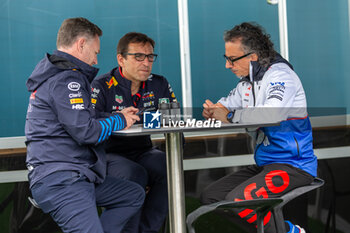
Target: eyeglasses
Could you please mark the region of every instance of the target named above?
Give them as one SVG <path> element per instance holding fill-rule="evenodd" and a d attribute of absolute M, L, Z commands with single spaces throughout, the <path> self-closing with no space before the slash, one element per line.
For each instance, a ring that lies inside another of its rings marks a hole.
<path fill-rule="evenodd" d="M 253 53 L 251 52 L 250 52 L 246 54 L 237 58 L 234 58 L 228 57 L 225 55 L 223 55 L 226 60 L 231 63 L 232 66 L 233 64 L 233 63 L 241 59 L 250 55 L 251 54 Z"/>
<path fill-rule="evenodd" d="M 158 55 L 156 54 L 152 54 L 136 53 L 125 53 L 123 54 L 130 55 L 134 55 L 136 60 L 139 61 L 144 61 L 147 56 L 148 61 L 151 62 L 155 62 Z"/>

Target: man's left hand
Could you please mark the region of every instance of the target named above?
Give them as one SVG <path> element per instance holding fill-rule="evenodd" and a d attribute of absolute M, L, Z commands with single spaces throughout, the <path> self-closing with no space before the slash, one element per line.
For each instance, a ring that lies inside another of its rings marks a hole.
<path fill-rule="evenodd" d="M 227 119 L 227 115 L 229 112 L 229 110 L 224 106 L 220 103 L 216 103 L 211 109 L 212 111 L 212 118 L 216 118 L 214 119 L 219 120 L 226 123 L 229 123 Z"/>

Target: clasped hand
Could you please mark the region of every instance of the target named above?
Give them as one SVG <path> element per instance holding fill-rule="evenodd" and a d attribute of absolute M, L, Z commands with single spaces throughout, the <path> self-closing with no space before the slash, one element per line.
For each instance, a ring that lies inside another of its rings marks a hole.
<path fill-rule="evenodd" d="M 212 103 L 211 101 L 207 99 L 203 105 L 204 110 L 203 108 L 202 116 L 206 119 L 212 118 L 223 122 L 228 123 L 227 116 L 227 115 L 229 112 L 229 110 L 220 103 L 215 103 L 217 104 Z"/>

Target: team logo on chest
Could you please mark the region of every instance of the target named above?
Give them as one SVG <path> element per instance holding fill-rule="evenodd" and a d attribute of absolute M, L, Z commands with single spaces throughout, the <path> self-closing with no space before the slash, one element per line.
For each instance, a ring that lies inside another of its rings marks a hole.
<path fill-rule="evenodd" d="M 150 99 L 154 99 L 154 95 L 153 91 L 149 91 L 151 92 L 145 92 L 142 97 L 142 99 L 149 100 Z"/>
<path fill-rule="evenodd" d="M 244 93 L 244 96 L 242 96 L 242 101 L 243 101 L 242 103 L 243 107 L 247 108 L 249 105 L 251 101 L 250 102 L 251 98 L 252 97 L 250 97 L 252 93 L 252 87 L 251 85 L 247 87 Z"/>
<path fill-rule="evenodd" d="M 112 86 L 117 86 L 118 84 L 118 83 L 113 75 L 109 81 L 106 81 L 106 83 L 108 87 L 109 90 Z"/>
<path fill-rule="evenodd" d="M 247 93 L 246 91 L 245 96 L 248 96 L 248 98 L 251 92 L 252 86 L 249 86 L 247 89 Z"/>
<path fill-rule="evenodd" d="M 120 104 L 123 102 L 123 96 L 115 95 L 115 101 Z"/>
<path fill-rule="evenodd" d="M 144 107 L 149 107 L 154 106 L 154 101 L 148 101 L 150 102 L 145 102 L 144 105 Z"/>

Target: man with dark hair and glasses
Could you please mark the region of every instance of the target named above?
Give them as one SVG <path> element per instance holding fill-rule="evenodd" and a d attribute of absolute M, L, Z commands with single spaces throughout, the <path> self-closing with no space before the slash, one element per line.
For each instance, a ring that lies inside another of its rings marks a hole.
<path fill-rule="evenodd" d="M 145 34 L 134 32 L 130 32 L 123 36 L 120 40 L 117 46 L 117 61 L 119 66 L 94 80 L 92 84 L 92 101 L 98 114 L 107 115 L 126 108 L 132 106 L 140 110 L 147 109 L 158 109 L 158 104 L 160 99 L 166 99 L 171 102 L 177 101 L 175 96 L 167 80 L 162 76 L 151 73 L 153 63 L 156 61 L 157 56 L 154 52 L 155 42 Z M 143 208 L 136 216 L 129 221 L 122 232 L 158 232 L 168 212 L 167 191 L 166 162 L 165 153 L 153 147 L 149 136 L 119 137 L 113 136 L 107 143 L 106 148 L 108 163 L 107 174 L 136 182 L 144 188 L 147 193 Z M 140 117 L 142 121 L 142 115 Z"/>
<path fill-rule="evenodd" d="M 224 200 L 242 200 L 278 197 L 298 187 L 310 184 L 317 173 L 317 159 L 313 152 L 312 137 L 312 130 L 306 108 L 306 97 L 300 79 L 294 71 L 292 66 L 275 51 L 269 37 L 259 25 L 251 23 L 243 23 L 224 33 L 226 68 L 232 71 L 240 80 L 235 89 L 231 91 L 227 97 L 223 97 L 215 104 L 207 99 L 203 105 L 203 117 L 208 118 L 214 118 L 229 123 L 268 122 L 274 121 L 280 122 L 280 126 L 266 127 L 260 128 L 251 135 L 256 142 L 254 157 L 257 165 L 250 166 L 239 171 L 228 175 L 208 186 L 201 195 L 201 201 L 206 204 Z M 256 217 L 255 213 L 247 209 L 236 211 L 240 217 L 252 225 L 255 232 Z M 264 218 L 265 232 L 272 233 L 276 232 L 273 216 L 269 213 Z M 302 233 L 306 231 L 286 220 L 286 228 L 289 233 Z"/>

